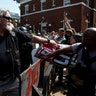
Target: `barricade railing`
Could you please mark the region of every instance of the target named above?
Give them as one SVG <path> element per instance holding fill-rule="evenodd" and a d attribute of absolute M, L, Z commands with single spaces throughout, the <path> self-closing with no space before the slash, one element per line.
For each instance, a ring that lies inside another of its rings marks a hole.
<path fill-rule="evenodd" d="M 45 60 L 45 63 L 43 61 L 44 65 L 43 63 L 42 65 L 42 60 L 38 59 L 36 62 L 31 65 L 30 66 L 30 67 L 20 74 L 19 78 L 20 80 L 20 96 L 48 96 L 46 95 L 42 95 L 44 94 L 42 93 L 46 94 L 45 86 L 46 88 L 46 86 L 49 87 L 49 85 L 48 82 L 49 84 L 50 79 L 49 81 L 50 77 L 49 79 L 51 73 L 52 67 L 52 63 L 51 65 L 48 61 L 47 64 L 45 64 L 47 62 Z M 41 93 L 41 91 L 39 87 L 41 87 L 41 86 L 38 85 L 42 85 L 42 86 L 43 93 L 42 91 Z M 48 65 L 49 63 L 49 67 Z M 48 84 L 47 86 L 46 84 L 47 84 Z M 43 65 L 45 66 L 42 66 Z"/>
<path fill-rule="evenodd" d="M 33 85 L 37 86 L 39 81 L 40 71 L 40 65 L 41 61 L 39 58 L 39 60 L 34 63 L 35 64 L 30 65 L 30 67 L 20 74 L 20 96 L 33 96 L 31 95 L 32 93 L 32 85 Z"/>

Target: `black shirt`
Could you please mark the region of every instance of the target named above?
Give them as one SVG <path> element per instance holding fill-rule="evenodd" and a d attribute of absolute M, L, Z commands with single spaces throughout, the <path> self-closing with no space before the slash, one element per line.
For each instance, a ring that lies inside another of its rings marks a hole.
<path fill-rule="evenodd" d="M 4 76 L 12 73 L 13 69 L 11 68 L 13 67 L 12 64 L 12 60 L 11 56 L 9 52 L 7 52 L 7 48 L 6 39 L 8 35 L 5 35 L 9 32 L 6 31 L 4 35 L 5 36 L 0 36 L 0 76 Z M 19 49 L 21 44 L 22 46 L 22 43 L 31 41 L 32 37 L 33 36 L 27 33 L 21 32 L 23 31 L 18 31 L 17 29 L 13 30 L 17 33 L 14 35 L 16 35 L 18 39 Z"/>

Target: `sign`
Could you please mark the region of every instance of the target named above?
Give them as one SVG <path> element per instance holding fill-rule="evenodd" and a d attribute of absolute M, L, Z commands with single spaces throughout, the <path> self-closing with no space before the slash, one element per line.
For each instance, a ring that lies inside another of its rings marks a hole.
<path fill-rule="evenodd" d="M 21 96 L 32 96 L 32 85 L 33 85 L 37 86 L 39 81 L 40 71 L 40 62 L 41 64 L 40 58 L 38 61 L 33 64 L 27 69 L 22 73 L 20 74 L 21 84 Z"/>

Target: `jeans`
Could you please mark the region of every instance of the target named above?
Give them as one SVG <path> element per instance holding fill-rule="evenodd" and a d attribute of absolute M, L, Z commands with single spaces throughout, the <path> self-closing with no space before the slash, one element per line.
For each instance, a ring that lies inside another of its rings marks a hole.
<path fill-rule="evenodd" d="M 17 79 L 8 83 L 5 84 L 7 85 L 0 86 L 0 96 L 19 96 L 19 79 Z M 0 83 L 2 82 L 1 80 Z"/>

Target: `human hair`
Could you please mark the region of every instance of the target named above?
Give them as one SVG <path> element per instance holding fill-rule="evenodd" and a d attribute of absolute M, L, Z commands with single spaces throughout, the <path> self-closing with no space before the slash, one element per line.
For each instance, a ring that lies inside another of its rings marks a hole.
<path fill-rule="evenodd" d="M 91 28 L 87 28 L 83 34 L 84 36 L 84 34 L 88 34 L 89 32 L 90 36 L 91 36 L 95 38 L 96 38 L 96 28 L 94 27 L 89 27 Z"/>
<path fill-rule="evenodd" d="M 87 28 L 84 32 L 82 36 L 83 36 L 82 39 L 82 41 L 83 45 L 84 45 L 90 48 L 90 49 L 94 48 L 93 49 L 95 48 L 96 50 L 96 28 L 94 27 L 89 27 L 91 28 Z"/>
<path fill-rule="evenodd" d="M 8 11 L 9 13 L 9 10 L 7 9 L 0 8 L 0 17 L 4 16 Z"/>

